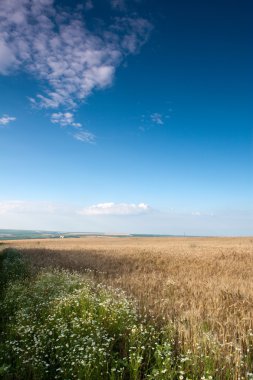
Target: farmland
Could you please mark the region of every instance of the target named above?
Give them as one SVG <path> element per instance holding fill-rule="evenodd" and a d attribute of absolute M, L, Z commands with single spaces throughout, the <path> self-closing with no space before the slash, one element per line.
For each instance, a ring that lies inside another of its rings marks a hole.
<path fill-rule="evenodd" d="M 157 378 L 164 379 L 209 378 L 222 379 L 249 379 L 253 378 L 253 307 L 253 238 L 140 238 L 86 237 L 78 239 L 56 239 L 5 241 L 1 248 L 10 247 L 17 248 L 25 259 L 31 263 L 34 273 L 44 267 L 48 271 L 59 268 L 84 275 L 95 283 L 121 291 L 134 302 L 138 311 L 144 320 L 158 331 L 170 328 L 173 333 L 174 350 L 184 357 L 179 374 L 169 377 L 168 373 Z"/>

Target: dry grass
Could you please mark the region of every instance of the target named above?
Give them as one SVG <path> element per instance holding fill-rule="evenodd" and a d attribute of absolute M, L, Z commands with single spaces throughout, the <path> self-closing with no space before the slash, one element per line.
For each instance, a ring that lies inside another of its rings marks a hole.
<path fill-rule="evenodd" d="M 187 349 L 195 350 L 198 342 L 204 342 L 207 336 L 209 340 L 218 341 L 220 353 L 229 360 L 229 354 L 233 359 L 235 367 L 239 356 L 249 351 L 251 331 L 253 324 L 253 238 L 247 238 L 92 238 L 88 237 L 79 239 L 9 241 L 5 245 L 17 247 L 38 266 L 58 266 L 79 271 L 91 270 L 94 277 L 111 285 L 122 288 L 137 299 L 142 310 L 147 310 L 160 324 L 164 321 L 172 321 L 177 327 L 180 335 L 181 343 Z M 235 355 L 237 349 L 239 355 Z"/>

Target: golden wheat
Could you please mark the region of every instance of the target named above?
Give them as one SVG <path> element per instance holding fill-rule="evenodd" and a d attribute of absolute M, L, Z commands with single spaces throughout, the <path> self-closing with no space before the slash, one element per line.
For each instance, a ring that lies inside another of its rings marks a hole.
<path fill-rule="evenodd" d="M 121 288 L 137 299 L 140 309 L 155 319 L 157 323 L 164 323 L 171 322 L 178 328 L 180 343 L 185 349 L 196 350 L 201 340 L 208 353 L 211 341 L 219 344 L 219 354 L 228 360 L 233 356 L 234 366 L 242 354 L 248 351 L 250 343 L 249 339 L 253 334 L 253 238 L 111 238 L 107 237 L 99 238 L 86 237 L 78 239 L 33 240 L 13 241 L 5 242 L 6 246 L 14 246 L 22 250 L 25 256 L 32 260 L 33 264 L 40 267 L 57 266 L 79 271 L 85 271 L 90 270 L 93 277 L 110 285 Z"/>

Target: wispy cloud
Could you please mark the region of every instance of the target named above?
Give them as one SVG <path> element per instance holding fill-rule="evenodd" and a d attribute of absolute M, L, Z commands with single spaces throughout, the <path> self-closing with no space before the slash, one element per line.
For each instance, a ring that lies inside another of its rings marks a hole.
<path fill-rule="evenodd" d="M 82 131 L 84 130 L 80 131 L 75 133 L 73 133 L 73 137 L 77 140 L 82 142 L 93 143 L 94 143 L 96 138 L 94 134 L 88 131 Z"/>
<path fill-rule="evenodd" d="M 110 0 L 112 8 L 115 9 L 122 11 L 126 10 L 126 7 L 125 0 Z"/>
<path fill-rule="evenodd" d="M 70 13 L 64 10 L 59 10 L 54 4 L 54 0 L 1 0 L 0 5 L 0 73 L 6 75 L 16 70 L 25 70 L 47 84 L 44 93 L 38 94 L 31 101 L 40 108 L 56 108 L 63 106 L 70 108 L 74 108 L 95 90 L 104 88 L 112 84 L 116 68 L 127 55 L 136 53 L 142 44 L 146 42 L 151 29 L 151 24 L 146 20 L 138 17 L 116 18 L 112 24 L 107 26 L 101 31 L 92 31 L 88 29 L 82 17 L 80 12 L 74 10 Z M 91 8 L 92 2 L 87 3 Z"/>
<path fill-rule="evenodd" d="M 210 216 L 211 217 L 215 216 L 213 212 L 206 212 L 194 211 L 190 214 L 193 216 L 200 217 L 206 217 Z"/>
<path fill-rule="evenodd" d="M 70 204 L 64 204 L 46 201 L 39 201 L 17 200 L 8 200 L 6 201 L 0 201 L 0 215 L 15 214 L 62 214 L 66 213 L 76 215 L 76 214 L 83 215 L 135 215 L 144 214 L 150 212 L 151 210 L 150 206 L 144 203 L 135 204 L 125 203 L 112 203 L 114 202 L 96 204 L 82 209 L 76 207 Z"/>
<path fill-rule="evenodd" d="M 76 128 L 81 128 L 82 126 L 82 124 L 80 123 L 76 123 L 74 120 L 74 114 L 69 112 L 64 113 L 60 112 L 58 113 L 53 113 L 51 116 L 51 122 L 55 124 L 59 124 L 61 126 L 72 126 Z"/>
<path fill-rule="evenodd" d="M 134 215 L 145 214 L 151 211 L 151 210 L 150 206 L 144 203 L 135 204 L 123 203 L 117 203 L 109 202 L 107 203 L 102 203 L 90 206 L 79 211 L 78 213 L 82 215 L 94 216 L 99 215 Z"/>
<path fill-rule="evenodd" d="M 10 123 L 11 122 L 16 120 L 16 117 L 14 117 L 10 116 L 6 114 L 1 117 L 0 118 L 0 126 L 4 126 Z"/>
<path fill-rule="evenodd" d="M 161 127 L 167 123 L 168 119 L 170 119 L 172 110 L 170 107 L 166 112 L 160 113 L 162 112 L 157 112 L 149 113 L 141 115 L 141 124 L 138 129 L 142 132 L 145 132 L 152 129 L 160 126 Z"/>
<path fill-rule="evenodd" d="M 20 213 L 33 213 L 38 214 L 42 213 L 51 214 L 56 212 L 60 212 L 64 210 L 64 208 L 62 205 L 56 204 L 52 202 L 42 201 L 32 201 L 14 200 L 10 200 L 8 201 L 0 201 L 0 215 L 10 214 L 15 213 L 15 214 Z"/>
<path fill-rule="evenodd" d="M 158 125 L 163 125 L 164 123 L 162 114 L 158 113 L 154 113 L 150 115 L 150 118 L 152 122 Z"/>
<path fill-rule="evenodd" d="M 96 138 L 96 136 L 92 133 L 88 131 L 83 129 L 82 124 L 80 123 L 75 122 L 74 118 L 74 114 L 70 112 L 66 112 L 64 113 L 60 112 L 58 113 L 53 113 L 51 116 L 51 121 L 53 124 L 57 124 L 63 127 L 68 127 L 70 126 L 75 128 L 75 132 L 72 133 L 72 136 L 77 140 L 88 143 L 94 143 Z"/>
<path fill-rule="evenodd" d="M 87 0 L 85 4 L 85 10 L 90 10 L 94 8 L 93 2 L 91 0 Z"/>

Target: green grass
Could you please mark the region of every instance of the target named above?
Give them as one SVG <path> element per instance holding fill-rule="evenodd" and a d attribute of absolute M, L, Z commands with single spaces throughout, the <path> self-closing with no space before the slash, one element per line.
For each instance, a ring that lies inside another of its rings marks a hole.
<path fill-rule="evenodd" d="M 230 379 L 232 374 L 219 372 L 215 368 L 217 350 L 206 352 L 200 346 L 200 354 L 192 356 L 191 352 L 182 353 L 176 332 L 169 328 L 159 329 L 139 316 L 138 311 L 133 301 L 129 300 L 122 291 L 109 288 L 77 274 L 59 270 L 45 271 L 33 274 L 20 253 L 12 249 L 6 249 L 0 257 L 0 288 L 1 337 L 0 344 L 0 378 L 5 380 L 14 379 L 26 380 L 33 379 L 65 379 L 110 380 L 123 379 L 127 380 L 156 379 L 161 380 L 192 379 Z M 248 379 L 252 378 L 249 374 Z"/>

